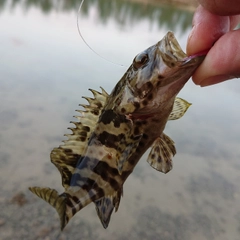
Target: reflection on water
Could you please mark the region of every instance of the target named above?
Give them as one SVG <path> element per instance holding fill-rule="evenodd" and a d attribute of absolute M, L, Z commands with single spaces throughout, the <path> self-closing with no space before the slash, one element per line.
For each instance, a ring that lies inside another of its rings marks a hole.
<path fill-rule="evenodd" d="M 48 186 L 62 191 L 59 172 L 49 161 L 50 150 L 59 145 L 64 138 L 63 134 L 68 132 L 67 127 L 72 126 L 69 122 L 79 103 L 86 103 L 80 96 L 91 96 L 88 88 L 99 90 L 99 86 L 104 87 L 109 93 L 126 69 L 114 65 L 102 60 L 90 51 L 78 36 L 76 25 L 76 17 L 79 1 L 19 1 L 1 1 L 0 26 L 0 54 L 2 60 L 0 66 L 0 177 L 1 184 L 0 193 L 0 239 L 98 239 L 159 239 L 163 240 L 212 239 L 239 239 L 240 229 L 240 185 L 240 176 L 239 123 L 240 113 L 237 109 L 240 101 L 238 81 L 231 81 L 212 87 L 202 89 L 189 82 L 179 95 L 193 104 L 184 117 L 177 121 L 169 122 L 166 132 L 175 142 L 178 153 L 174 158 L 174 169 L 165 176 L 151 168 L 143 157 L 132 174 L 124 185 L 124 194 L 118 212 L 113 214 L 108 230 L 103 229 L 98 219 L 93 205 L 89 205 L 74 217 L 63 232 L 59 236 L 59 220 L 54 210 L 27 190 L 28 186 Z M 191 27 L 191 14 L 166 6 L 154 6 L 124 1 L 106 0 L 96 1 L 85 0 L 80 20 L 84 35 L 96 50 L 101 50 L 104 55 L 128 65 L 137 53 L 160 40 L 167 30 L 174 30 L 184 49 L 186 43 L 187 35 Z"/>
<path fill-rule="evenodd" d="M 182 10 L 177 9 L 172 6 L 165 5 L 160 8 L 152 5 L 147 4 L 143 4 L 136 2 L 125 0 L 85 0 L 80 13 L 84 16 L 88 15 L 91 7 L 97 8 L 97 14 L 100 21 L 104 24 L 110 19 L 114 18 L 117 23 L 121 25 L 130 24 L 137 24 L 139 20 L 147 19 L 156 23 L 158 23 L 159 27 L 165 25 L 168 29 L 174 30 L 180 27 L 183 31 L 188 27 L 192 17 L 192 13 Z M 56 1 L 48 0 L 9 0 L 1 0 L 0 10 L 9 7 L 11 10 L 20 5 L 24 9 L 27 11 L 32 8 L 36 8 L 40 9 L 44 14 L 48 14 L 52 11 L 76 11 L 79 7 L 81 1 L 77 0 L 60 0 Z M 161 4 L 161 1 L 158 2 Z"/>

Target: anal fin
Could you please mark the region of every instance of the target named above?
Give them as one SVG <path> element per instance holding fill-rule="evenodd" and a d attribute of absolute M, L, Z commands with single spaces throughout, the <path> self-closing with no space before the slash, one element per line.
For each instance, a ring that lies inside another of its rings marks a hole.
<path fill-rule="evenodd" d="M 100 220 L 102 224 L 105 229 L 108 227 L 110 221 L 111 215 L 115 207 L 115 212 L 117 211 L 120 203 L 120 201 L 122 194 L 122 188 L 116 192 L 112 195 L 106 196 L 94 202 L 95 204 L 97 213 Z"/>
<path fill-rule="evenodd" d="M 159 137 L 155 140 L 151 150 L 148 157 L 147 162 L 155 169 L 161 172 L 165 173 L 169 172 L 172 168 L 172 157 L 176 154 L 176 150 L 174 145 L 174 141 L 169 137 L 163 133 L 161 137 Z"/>

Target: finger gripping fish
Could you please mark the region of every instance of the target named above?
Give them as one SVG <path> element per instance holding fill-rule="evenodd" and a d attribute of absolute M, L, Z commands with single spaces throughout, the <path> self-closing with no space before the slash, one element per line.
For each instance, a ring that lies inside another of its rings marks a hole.
<path fill-rule="evenodd" d="M 176 96 L 205 57 L 200 54 L 189 57 L 183 52 L 172 32 L 168 32 L 164 38 L 135 57 L 132 64 L 109 95 L 102 88 L 100 93 L 92 89 L 93 98 L 84 97 L 88 101 L 88 105 L 80 105 L 85 109 L 77 111 L 82 114 L 75 117 L 79 120 L 73 123 L 76 127 L 70 128 L 73 134 L 68 134 L 64 144 L 52 150 L 51 155 L 51 161 L 58 169 L 62 177 L 62 184 L 65 190 L 61 195 L 55 189 L 36 187 L 29 187 L 31 191 L 54 207 L 60 216 L 62 230 L 72 217 L 79 211 L 91 202 L 95 204 L 97 213 L 104 228 L 108 227 L 112 212 L 118 210 L 123 189 L 123 184 L 147 149 L 152 146 L 147 161 L 153 168 L 161 172 L 166 173 L 172 169 L 172 158 L 176 152 L 173 140 L 163 133 L 167 121 L 177 119 L 183 116 L 190 104 L 184 100 Z"/>

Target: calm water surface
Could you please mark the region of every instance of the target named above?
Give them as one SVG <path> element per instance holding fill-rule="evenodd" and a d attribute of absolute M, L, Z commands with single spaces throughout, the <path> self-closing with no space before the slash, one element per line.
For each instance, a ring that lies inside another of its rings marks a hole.
<path fill-rule="evenodd" d="M 59 221 L 54 209 L 30 193 L 27 188 L 34 185 L 51 187 L 62 191 L 60 174 L 50 162 L 49 156 L 51 149 L 59 145 L 64 138 L 63 133 L 69 133 L 70 122 L 79 103 L 85 103 L 81 96 L 91 96 L 88 88 L 99 90 L 100 85 L 109 93 L 122 75 L 136 54 L 160 40 L 168 30 L 174 31 L 181 45 L 185 49 L 187 36 L 190 31 L 192 13 L 163 5 L 154 6 L 118 0 L 85 0 L 80 19 L 81 31 L 88 43 L 102 56 L 127 67 L 121 67 L 105 61 L 89 50 L 78 35 L 76 24 L 76 16 L 80 1 L 32 1 L 22 0 L 16 1 L 1 0 L 0 5 L 0 121 L 1 125 L 0 134 L 0 239 L 161 239 L 165 240 L 180 239 L 209 239 L 238 240 L 240 233 L 240 151 L 239 144 L 240 138 L 239 117 L 240 89 L 239 80 L 229 81 L 212 87 L 204 88 L 197 87 L 190 80 L 179 95 L 193 104 L 183 119 L 169 123 L 165 132 L 175 141 L 178 153 L 174 158 L 174 169 L 166 175 L 160 173 L 150 167 L 146 161 L 146 156 L 140 161 L 135 170 L 124 185 L 124 193 L 118 213 L 114 214 L 107 230 L 103 229 L 95 213 L 94 205 L 89 205 L 74 217 L 63 232 L 59 235 Z M 14 196 L 21 196 L 20 192 L 24 195 L 23 200 L 28 201 L 22 206 L 16 203 Z"/>

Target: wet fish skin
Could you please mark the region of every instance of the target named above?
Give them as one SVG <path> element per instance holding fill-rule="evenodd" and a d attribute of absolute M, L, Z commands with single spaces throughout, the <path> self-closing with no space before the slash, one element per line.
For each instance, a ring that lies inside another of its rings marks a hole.
<path fill-rule="evenodd" d="M 75 122 L 75 128 L 71 128 L 73 134 L 67 135 L 68 139 L 59 148 L 55 148 L 51 154 L 51 161 L 59 170 L 62 176 L 62 183 L 65 189 L 64 193 L 58 195 L 57 191 L 49 188 L 31 187 L 31 191 L 55 207 L 60 217 L 62 230 L 75 214 L 91 202 L 95 203 L 97 213 L 105 229 L 108 225 L 113 210 L 117 211 L 122 194 L 123 184 L 134 168 L 141 157 L 149 147 L 153 146 L 147 161 L 156 170 L 166 173 L 172 169 L 172 158 L 176 152 L 174 143 L 163 131 L 168 120 L 180 118 L 185 112 L 189 105 L 176 96 L 202 61 L 204 56 L 188 57 L 181 49 L 172 32 L 168 32 L 166 36 L 156 44 L 136 56 L 132 64 L 122 78 L 117 84 L 109 96 L 102 88 L 102 93 L 91 90 L 95 98 L 85 98 L 90 105 L 81 105 L 86 109 L 81 112 L 82 116 L 77 116 L 80 122 Z"/>

